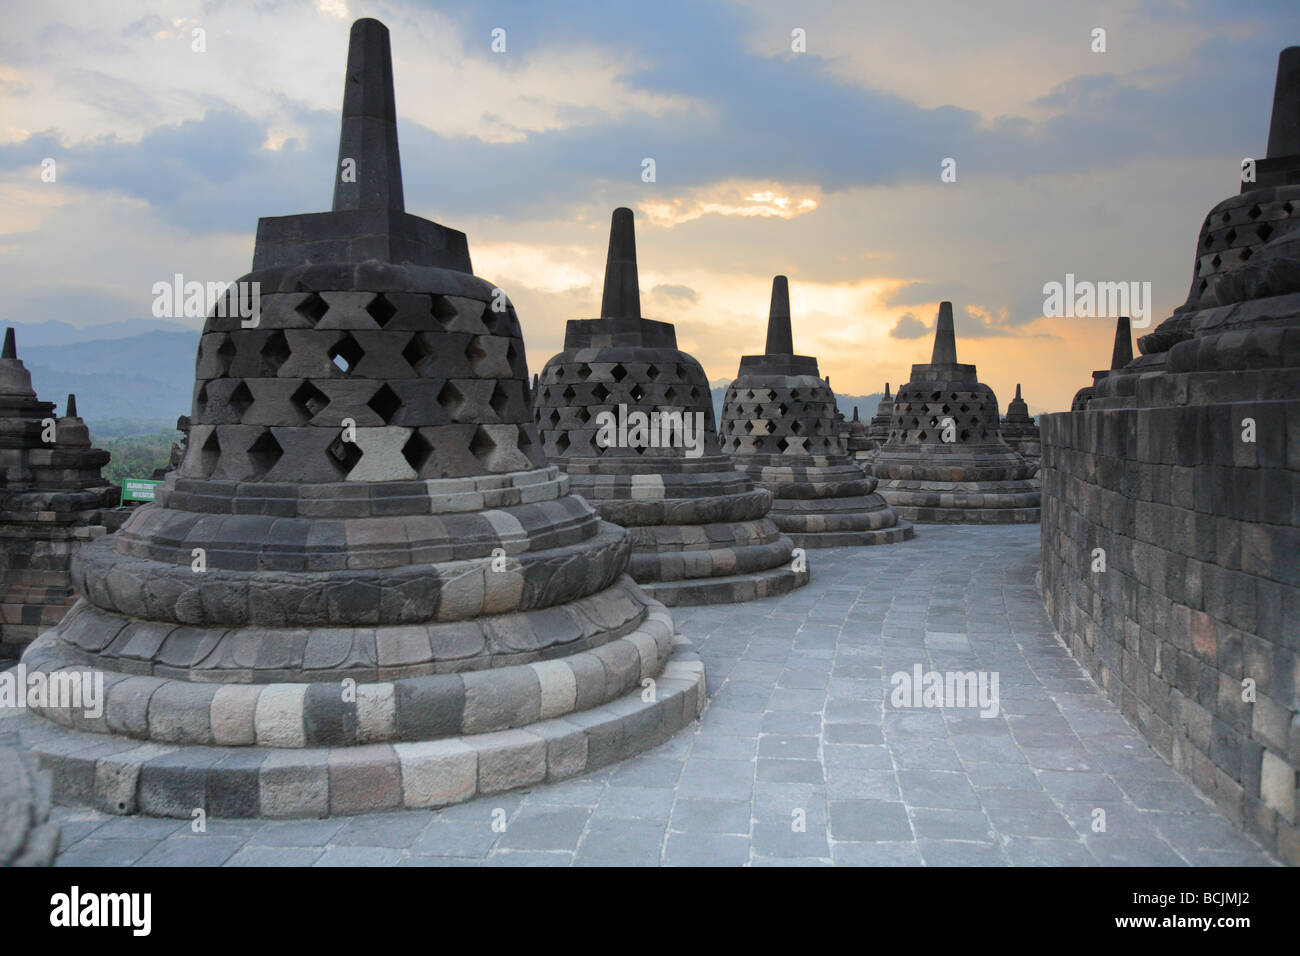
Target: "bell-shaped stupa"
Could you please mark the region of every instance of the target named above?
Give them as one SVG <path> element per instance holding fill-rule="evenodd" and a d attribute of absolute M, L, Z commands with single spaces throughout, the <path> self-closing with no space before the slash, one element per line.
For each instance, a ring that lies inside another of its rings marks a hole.
<path fill-rule="evenodd" d="M 642 318 L 632 210 L 620 207 L 613 213 L 600 319 L 568 321 L 563 352 L 549 359 L 540 376 L 535 402 L 537 426 L 548 458 L 570 475 L 573 490 L 592 503 L 605 519 L 628 528 L 633 538 L 629 574 L 657 599 L 669 605 L 736 602 L 788 592 L 808 581 L 807 565 L 792 555 L 794 545 L 767 516 L 773 500 L 769 492 L 756 488 L 719 448 L 709 385 L 700 363 L 678 348 L 673 324 Z"/>
<path fill-rule="evenodd" d="M 911 538 L 914 531 L 875 490 L 877 483 L 842 448 L 835 395 L 819 374 L 816 357 L 794 354 L 787 278 L 779 275 L 773 281 L 765 354 L 742 356 L 738 375 L 725 392 L 721 435 L 724 448 L 742 470 L 776 497 L 771 514 L 778 527 L 801 547 L 856 546 L 891 543 Z"/>
<path fill-rule="evenodd" d="M 67 415 L 57 416 L 54 403 L 39 400 L 33 388 L 30 374 L 18 356 L 15 329 L 6 329 L 0 360 L 0 541 L 0 662 L 15 659 L 41 632 L 57 624 L 76 600 L 68 570 L 74 553 L 86 543 L 117 526 L 113 509 L 120 493 L 100 472 L 110 459 L 109 452 L 92 447 L 87 426 L 77 415 L 75 396 L 68 395 Z"/>
<path fill-rule="evenodd" d="M 398 807 L 435 806 L 589 770 L 661 742 L 698 714 L 703 668 L 675 639 L 670 615 L 626 576 L 630 536 L 598 515 L 544 459 L 533 423 L 520 322 L 499 289 L 473 275 L 464 234 L 404 212 L 388 29 L 375 19 L 361 19 L 351 30 L 333 211 L 260 220 L 252 268 L 235 289 L 260 289 L 260 313 L 244 319 L 233 309 L 215 309 L 200 338 L 190 437 L 181 466 L 119 532 L 84 548 L 73 570 L 81 599 L 56 631 L 43 635 L 23 658 L 30 668 L 92 668 L 104 673 L 107 701 L 100 718 L 51 705 L 44 716 L 69 728 L 34 745 L 59 767 L 55 796 L 111 811 L 190 816 L 196 806 L 215 816 L 322 816 Z M 651 679 L 656 693 L 643 700 L 643 681 Z"/>
<path fill-rule="evenodd" d="M 1015 396 L 1008 405 L 1006 413 L 1001 422 L 1001 432 L 1003 440 L 1037 467 L 1040 456 L 1040 442 L 1039 429 L 1033 417 L 1029 415 L 1027 404 L 1023 399 L 1021 393 L 1021 385 L 1017 383 Z"/>
<path fill-rule="evenodd" d="M 870 471 L 881 480 L 880 491 L 905 519 L 927 523 L 1010 523 L 1039 521 L 1040 490 L 1032 478 L 1036 467 L 1001 439 L 998 401 L 990 388 L 979 382 L 975 365 L 958 363 L 951 302 L 940 303 L 931 363 L 913 365 L 910 381 L 898 390 L 893 405 L 890 431 L 886 442 L 871 459 Z"/>

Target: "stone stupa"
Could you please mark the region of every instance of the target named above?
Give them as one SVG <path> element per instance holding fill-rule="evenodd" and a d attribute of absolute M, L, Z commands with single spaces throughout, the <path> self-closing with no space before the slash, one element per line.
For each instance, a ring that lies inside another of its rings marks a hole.
<path fill-rule="evenodd" d="M 849 430 L 846 445 L 847 454 L 856 461 L 863 462 L 869 457 L 872 447 L 867 434 L 867 429 L 860 419 L 859 407 L 855 405 L 852 418 L 849 423 Z"/>
<path fill-rule="evenodd" d="M 877 483 L 841 447 L 836 399 L 827 382 L 819 376 L 816 357 L 794 354 L 787 277 L 778 275 L 773 281 L 765 353 L 741 357 L 737 378 L 726 388 L 721 433 L 723 447 L 758 486 L 771 491 L 775 499 L 771 514 L 778 527 L 801 547 L 858 546 L 893 543 L 913 537 L 913 530 L 875 490 Z"/>
<path fill-rule="evenodd" d="M 792 555 L 794 545 L 768 517 L 773 497 L 740 472 L 719 447 L 710 388 L 700 363 L 677 347 L 674 325 L 642 317 L 632 210 L 620 207 L 613 212 L 600 318 L 567 322 L 564 351 L 549 359 L 540 376 L 535 403 L 536 421 L 548 459 L 570 475 L 573 491 L 592 503 L 605 519 L 628 528 L 633 538 L 629 574 L 657 599 L 669 605 L 734 602 L 786 593 L 808 581 L 807 565 Z M 637 432 L 635 415 L 651 422 L 647 433 Z"/>
<path fill-rule="evenodd" d="M 892 418 L 894 400 L 890 392 L 890 384 L 886 382 L 883 396 L 867 428 L 867 438 L 871 446 L 872 454 L 887 442 Z"/>
<path fill-rule="evenodd" d="M 1021 394 L 1021 385 L 1017 383 L 1015 396 L 1008 405 L 1007 411 L 1001 422 L 1001 433 L 1004 441 L 1037 467 L 1040 457 L 1040 435 L 1038 426 L 1028 412 L 1027 405 Z"/>
<path fill-rule="evenodd" d="M 190 436 L 182 465 L 120 531 L 83 549 L 73 569 L 81 599 L 56 630 L 43 635 L 23 656 L 28 668 L 102 671 L 108 700 L 100 718 L 53 705 L 27 723 L 22 737 L 54 771 L 56 799 L 106 810 L 189 817 L 196 807 L 214 816 L 320 816 L 443 804 L 591 770 L 661 742 L 697 716 L 702 699 L 703 667 L 674 636 L 671 616 L 625 575 L 630 536 L 602 519 L 543 458 L 528 398 L 528 373 L 518 318 L 493 285 L 473 275 L 465 235 L 404 211 L 388 29 L 375 19 L 361 19 L 351 29 L 333 211 L 259 220 L 252 272 L 239 281 L 261 283 L 261 312 L 252 328 L 215 309 L 200 339 Z"/>
<path fill-rule="evenodd" d="M 904 519 L 927 523 L 1015 523 L 1039 521 L 1040 490 L 1032 478 L 1036 467 L 1001 439 L 998 401 L 990 388 L 979 382 L 975 365 L 958 363 L 951 302 L 940 303 L 931 363 L 913 365 L 910 381 L 896 392 L 888 440 L 872 457 L 869 470 L 881 480 L 880 491 Z"/>
<path fill-rule="evenodd" d="M 110 459 L 109 452 L 91 446 L 88 429 L 77 413 L 75 396 L 68 395 L 67 415 L 57 416 L 54 403 L 39 400 L 32 386 L 30 374 L 18 357 L 15 330 L 8 328 L 0 358 L 0 660 L 14 659 L 43 631 L 57 624 L 76 600 L 68 572 L 72 556 L 80 547 L 117 526 L 112 508 L 118 504 L 119 492 L 100 472 Z"/>
<path fill-rule="evenodd" d="M 1071 410 L 1079 410 L 1086 408 L 1096 391 L 1096 386 L 1113 371 L 1123 370 L 1133 359 L 1130 317 L 1119 317 L 1117 320 L 1111 361 L 1109 369 L 1092 372 L 1092 384 L 1080 389 L 1072 399 Z"/>

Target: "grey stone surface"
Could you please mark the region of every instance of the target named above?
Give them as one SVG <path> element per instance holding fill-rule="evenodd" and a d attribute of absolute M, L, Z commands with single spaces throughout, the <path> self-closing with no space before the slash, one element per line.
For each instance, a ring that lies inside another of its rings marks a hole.
<path fill-rule="evenodd" d="M 714 682 L 705 714 L 687 732 L 628 762 L 522 792 L 490 795 L 438 811 L 406 810 L 339 820 L 270 822 L 234 836 L 211 826 L 211 837 L 243 842 L 222 864 L 569 866 L 596 863 L 683 865 L 1277 865 L 1272 857 L 1171 770 L 1083 673 L 1054 635 L 1030 582 L 1038 560 L 1037 528 L 1014 527 L 939 527 L 914 542 L 913 560 L 901 568 L 881 549 L 825 551 L 811 586 L 793 594 L 740 607 L 679 609 L 680 628 L 698 647 Z M 170 840 L 167 853 L 180 860 L 195 839 L 182 822 L 121 818 L 55 807 L 67 837 L 58 861 L 130 865 Z M 1000 716 L 982 719 L 969 709 L 905 709 L 892 707 L 890 676 L 913 665 L 996 670 L 1000 676 Z M 903 769 L 897 757 L 918 741 L 944 744 L 958 757 L 956 769 Z M 764 763 L 815 767 L 807 780 L 765 780 Z M 771 710 L 770 702 L 786 683 L 801 696 L 800 710 Z M 965 755 L 963 747 L 975 740 L 1009 741 L 1008 747 Z M 751 711 L 752 693 L 732 697 L 729 687 L 753 684 L 768 702 Z M 849 696 L 837 697 L 838 681 L 861 682 Z M 1098 809 L 1105 811 L 1105 831 L 1093 830 Z M 194 858 L 226 854 L 225 843 Z"/>

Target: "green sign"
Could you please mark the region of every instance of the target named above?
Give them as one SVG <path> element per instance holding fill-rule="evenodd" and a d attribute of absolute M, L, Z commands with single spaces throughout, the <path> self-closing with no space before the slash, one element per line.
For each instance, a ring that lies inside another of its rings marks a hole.
<path fill-rule="evenodd" d="M 155 494 L 155 487 L 163 483 L 163 481 L 128 478 L 123 480 L 120 505 L 135 502 L 150 502 L 154 500 Z"/>

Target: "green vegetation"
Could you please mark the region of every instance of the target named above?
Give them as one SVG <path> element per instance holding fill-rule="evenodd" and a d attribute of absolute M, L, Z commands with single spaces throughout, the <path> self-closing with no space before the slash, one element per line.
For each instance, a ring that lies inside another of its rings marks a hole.
<path fill-rule="evenodd" d="M 173 428 L 146 435 L 99 437 L 92 431 L 92 444 L 110 452 L 113 457 L 103 471 L 104 476 L 114 484 L 120 485 L 123 478 L 150 478 L 155 469 L 168 466 L 172 444 L 181 440 L 181 434 Z"/>

